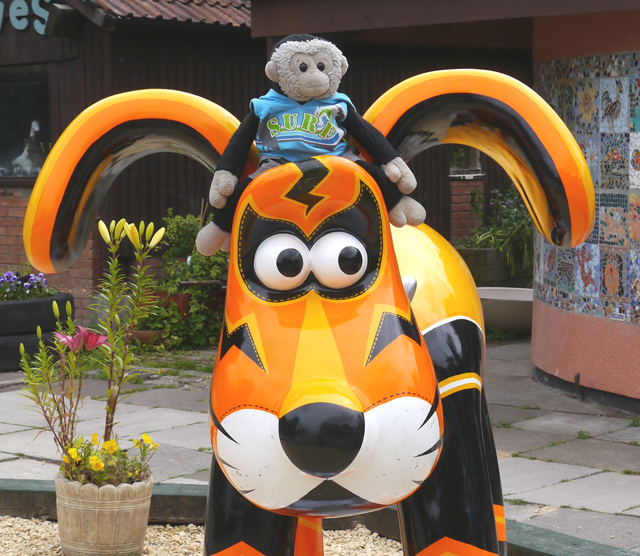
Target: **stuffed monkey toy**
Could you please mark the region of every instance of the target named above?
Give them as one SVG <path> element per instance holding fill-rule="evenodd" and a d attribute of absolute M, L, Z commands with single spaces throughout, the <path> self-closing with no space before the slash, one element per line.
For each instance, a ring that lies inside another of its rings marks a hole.
<path fill-rule="evenodd" d="M 367 170 L 380 186 L 388 210 L 391 223 L 398 227 L 408 224 L 417 225 L 423 223 L 426 213 L 421 205 L 406 195 L 416 187 L 416 179 L 407 165 L 380 132 L 360 116 L 348 96 L 337 92 L 340 82 L 348 67 L 347 59 L 335 45 L 323 39 L 310 35 L 290 35 L 277 43 L 265 68 L 266 75 L 272 81 L 272 89 L 265 95 L 251 101 L 249 113 L 240 124 L 221 157 L 210 188 L 210 202 L 216 209 L 212 222 L 199 232 L 195 244 L 202 255 L 212 255 L 219 249 L 228 250 L 231 226 L 236 206 L 241 194 L 252 179 L 260 173 L 281 164 L 300 161 L 315 156 L 330 154 L 349 158 Z M 260 155 L 260 168 L 242 182 L 237 184 L 254 139 Z M 355 148 L 347 146 L 348 133 L 372 156 L 373 164 L 360 159 Z"/>

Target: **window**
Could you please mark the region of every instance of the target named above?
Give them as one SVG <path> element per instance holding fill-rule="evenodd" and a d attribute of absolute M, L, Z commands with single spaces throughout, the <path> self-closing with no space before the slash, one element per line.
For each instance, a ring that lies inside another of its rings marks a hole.
<path fill-rule="evenodd" d="M 483 177 L 483 173 L 480 154 L 477 149 L 462 145 L 451 145 L 450 154 L 450 176 L 462 179 L 477 179 Z"/>
<path fill-rule="evenodd" d="M 48 75 L 45 66 L 0 67 L 0 180 L 4 178 L 28 178 L 37 176 L 51 147 L 51 137 L 49 115 L 49 96 Z"/>

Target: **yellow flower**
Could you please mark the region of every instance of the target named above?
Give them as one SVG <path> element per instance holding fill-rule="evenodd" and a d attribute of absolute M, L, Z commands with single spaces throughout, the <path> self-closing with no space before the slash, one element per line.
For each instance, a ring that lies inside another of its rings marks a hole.
<path fill-rule="evenodd" d="M 93 445 L 98 446 L 99 444 L 99 440 L 98 435 L 97 433 L 93 433 L 92 437 L 92 441 Z"/>
<path fill-rule="evenodd" d="M 153 444 L 151 446 L 151 450 L 155 450 L 159 448 L 161 446 L 155 442 L 153 442 Z"/>
<path fill-rule="evenodd" d="M 103 469 L 104 467 L 104 463 L 98 458 L 94 456 L 93 455 L 90 459 L 89 464 L 90 462 L 91 468 L 95 471 L 99 471 Z"/>
<path fill-rule="evenodd" d="M 82 458 L 78 457 L 77 450 L 76 448 L 69 448 L 68 451 L 69 456 L 75 461 L 77 461 L 81 459 Z"/>
<path fill-rule="evenodd" d="M 64 463 L 69 464 L 71 463 L 71 459 L 66 455 L 63 455 L 62 460 L 63 458 Z"/>
<path fill-rule="evenodd" d="M 137 439 L 133 439 L 133 441 L 134 447 L 139 448 L 141 443 L 141 440 Z"/>
<path fill-rule="evenodd" d="M 153 442 L 147 433 L 141 435 L 141 439 L 146 443 L 151 446 L 153 445 Z"/>
<path fill-rule="evenodd" d="M 111 239 L 110 235 L 109 230 L 104 222 L 105 221 L 100 220 L 98 224 L 99 231 L 102 238 L 107 244 L 107 245 L 111 245 Z"/>
<path fill-rule="evenodd" d="M 103 449 L 107 451 L 109 454 L 113 454 L 117 449 L 118 451 L 118 446 L 116 440 L 113 440 L 113 439 L 103 443 Z"/>
<path fill-rule="evenodd" d="M 163 227 L 158 230 L 153 236 L 149 244 L 149 248 L 151 249 L 155 248 L 162 239 L 164 236 L 165 232 L 165 228 Z"/>

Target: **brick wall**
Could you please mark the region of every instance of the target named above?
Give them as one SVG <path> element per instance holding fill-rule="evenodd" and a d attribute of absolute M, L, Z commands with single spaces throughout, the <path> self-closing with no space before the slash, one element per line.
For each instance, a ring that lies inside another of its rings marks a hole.
<path fill-rule="evenodd" d="M 77 318 L 80 324 L 88 324 L 89 314 L 90 295 L 96 287 L 101 271 L 101 241 L 96 225 L 80 258 L 66 271 L 56 274 L 46 275 L 49 284 L 59 291 L 71 293 L 74 297 Z M 0 189 L 0 273 L 9 270 L 21 270 L 20 265 L 28 263 L 22 237 L 23 222 L 31 190 L 27 189 Z"/>
<path fill-rule="evenodd" d="M 483 193 L 484 184 L 484 180 L 452 180 L 451 185 L 451 243 L 455 244 L 457 240 L 461 239 L 471 234 L 474 228 L 482 225 L 482 214 L 475 218 L 473 217 L 470 200 L 472 191 L 477 189 L 478 193 Z"/>

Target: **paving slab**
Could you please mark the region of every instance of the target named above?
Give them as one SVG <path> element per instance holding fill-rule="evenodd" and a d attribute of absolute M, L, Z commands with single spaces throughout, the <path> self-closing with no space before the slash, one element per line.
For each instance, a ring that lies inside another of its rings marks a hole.
<path fill-rule="evenodd" d="M 637 505 L 639 506 L 624 511 L 622 514 L 627 515 L 633 516 L 640 517 L 640 505 Z"/>
<path fill-rule="evenodd" d="M 212 458 L 212 454 L 187 449 L 168 446 L 164 446 L 156 452 L 150 460 L 150 466 L 154 480 L 159 483 L 169 479 L 180 477 L 194 478 L 193 474 L 205 471 L 208 480 Z"/>
<path fill-rule="evenodd" d="M 579 439 L 570 442 L 529 452 L 527 456 L 573 465 L 578 465 L 621 472 L 625 470 L 640 472 L 640 446 L 602 440 L 598 439 L 583 440 Z"/>
<path fill-rule="evenodd" d="M 577 436 L 579 431 L 586 431 L 591 437 L 595 437 L 615 431 L 626 428 L 629 423 L 626 419 L 599 416 L 579 415 L 571 413 L 553 412 L 534 418 L 519 422 L 513 423 L 513 426 L 525 430 L 530 430 L 542 432 L 557 432 L 561 431 L 566 434 L 573 434 Z"/>
<path fill-rule="evenodd" d="M 540 416 L 544 414 L 542 411 L 529 408 L 533 406 L 516 407 L 496 404 L 491 404 L 489 408 L 489 414 L 491 423 L 494 425 L 505 423 L 512 423 Z"/>
<path fill-rule="evenodd" d="M 599 439 L 612 441 L 626 443 L 636 443 L 640 445 L 640 427 L 636 427 L 628 426 L 628 427 L 603 435 L 599 436 Z"/>
<path fill-rule="evenodd" d="M 22 431 L 30 429 L 32 427 L 28 427 L 21 425 L 16 425 L 4 423 L 0 423 L 0 435 Z M 0 446 L 2 445 L 1 438 L 0 439 Z"/>
<path fill-rule="evenodd" d="M 504 360 L 508 361 L 517 360 L 530 360 L 530 341 L 528 340 L 498 344 L 493 344 L 488 346 L 486 352 L 486 360 Z"/>
<path fill-rule="evenodd" d="M 163 447 L 167 445 L 195 450 L 210 450 L 211 446 L 211 442 L 209 426 L 208 422 L 204 423 L 198 423 L 182 427 L 178 427 L 153 433 L 153 440 L 158 443 Z"/>
<path fill-rule="evenodd" d="M 121 438 L 128 438 L 139 437 L 144 433 L 150 434 L 156 431 L 166 430 L 171 428 L 184 426 L 196 423 L 208 423 L 209 415 L 196 412 L 182 411 L 173 409 L 157 408 L 143 408 L 129 418 L 118 419 L 118 413 L 116 417 L 117 423 L 114 428 L 115 433 Z M 104 418 L 80 423 L 78 428 L 79 434 L 87 435 L 92 432 L 100 432 L 104 427 Z"/>
<path fill-rule="evenodd" d="M 6 434 L 0 437 L 0 450 L 6 453 L 20 454 L 32 457 L 56 461 L 60 460 L 60 456 L 57 452 L 52 433 L 42 430 L 31 429 L 25 431 Z M 0 478 L 9 478 L 3 476 L 0 472 Z"/>
<path fill-rule="evenodd" d="M 569 506 L 575 509 L 585 509 L 607 513 L 619 513 L 636 506 L 640 501 L 640 476 L 623 475 L 615 472 L 606 472 L 576 479 L 514 495 L 507 495 L 511 498 L 523 498 L 529 503 L 560 506 Z M 511 460 L 502 460 L 506 462 Z"/>
<path fill-rule="evenodd" d="M 571 441 L 575 439 L 575 436 L 563 434 L 523 430 L 512 428 L 507 428 L 493 427 L 492 429 L 497 450 L 507 452 L 511 454 L 524 452 L 528 455 L 528 452 L 549 446 L 554 443 Z"/>
<path fill-rule="evenodd" d="M 523 522 L 528 524 L 569 535 L 589 541 L 606 544 L 618 548 L 629 550 L 640 545 L 640 518 L 629 516 L 615 516 L 602 513 L 563 508 L 559 508 L 557 511 L 533 517 Z"/>
<path fill-rule="evenodd" d="M 508 519 L 520 522 L 528 522 L 529 518 L 537 516 L 543 508 L 548 509 L 545 511 L 553 511 L 559 509 L 554 506 L 549 506 L 547 507 L 539 505 L 517 503 L 519 504 L 512 504 L 507 500 L 504 507 L 505 513 L 505 518 Z"/>
<path fill-rule="evenodd" d="M 170 407 L 174 409 L 199 412 L 204 413 L 208 412 L 210 386 L 208 380 L 205 388 L 199 389 L 191 388 L 188 390 L 181 388 L 163 388 L 151 389 L 133 394 L 128 400 L 132 403 L 153 408 L 162 407 Z"/>
<path fill-rule="evenodd" d="M 176 478 L 170 479 L 163 481 L 163 484 L 178 484 L 182 485 L 186 484 L 199 485 L 208 485 L 208 481 L 197 480 L 184 477 L 180 477 Z"/>
<path fill-rule="evenodd" d="M 40 461 L 34 459 L 22 458 L 0 462 L 0 478 L 5 479 L 40 480 L 53 480 L 59 470 L 59 466 L 48 462 Z"/>
<path fill-rule="evenodd" d="M 534 366 L 530 361 L 512 360 L 487 359 L 485 363 L 485 373 L 491 373 L 519 377 L 531 377 L 534 373 Z"/>
<path fill-rule="evenodd" d="M 499 461 L 501 480 L 504 495 L 513 498 L 518 498 L 517 494 L 528 493 L 552 485 L 584 477 L 594 473 L 593 469 L 565 464 L 544 462 L 525 458 L 509 458 Z M 528 502 L 534 502 L 546 505 L 560 505 L 545 501 L 533 500 L 528 496 L 521 496 Z"/>

